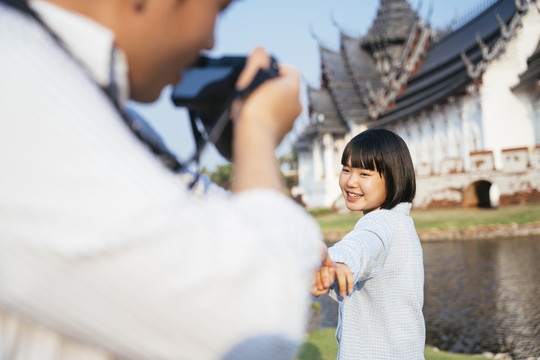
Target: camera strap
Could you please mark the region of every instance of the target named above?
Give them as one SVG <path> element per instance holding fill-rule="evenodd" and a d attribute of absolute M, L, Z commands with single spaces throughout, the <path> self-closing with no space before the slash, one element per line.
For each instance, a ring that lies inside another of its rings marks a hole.
<path fill-rule="evenodd" d="M 125 123 L 134 135 L 142 142 L 170 169 L 175 172 L 178 172 L 186 169 L 190 162 L 184 164 L 178 161 L 177 159 L 161 140 L 155 132 L 140 115 L 131 110 L 129 113 L 119 105 L 115 88 L 113 68 L 111 65 L 111 86 L 105 88 L 100 86 L 89 76 L 91 81 L 103 91 Z M 43 21 L 35 11 L 27 4 L 25 0 L 0 0 L 0 2 L 30 17 L 38 23 L 53 39 L 58 46 L 67 54 L 88 74 L 86 67 L 71 54 L 62 41 Z M 114 56 L 114 46 L 113 48 L 111 56 Z"/>

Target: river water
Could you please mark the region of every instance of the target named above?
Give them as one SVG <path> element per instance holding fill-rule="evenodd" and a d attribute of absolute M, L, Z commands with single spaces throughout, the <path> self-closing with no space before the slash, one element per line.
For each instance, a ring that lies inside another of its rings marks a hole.
<path fill-rule="evenodd" d="M 456 242 L 423 242 L 425 274 L 425 290 L 424 313 L 426 324 L 426 343 L 447 351 L 466 353 L 498 352 L 508 353 L 516 359 L 525 359 L 531 356 L 540 357 L 540 238 L 530 238 L 462 241 Z M 337 304 L 326 295 L 315 300 L 321 303 L 323 314 L 322 326 L 337 326 Z"/>

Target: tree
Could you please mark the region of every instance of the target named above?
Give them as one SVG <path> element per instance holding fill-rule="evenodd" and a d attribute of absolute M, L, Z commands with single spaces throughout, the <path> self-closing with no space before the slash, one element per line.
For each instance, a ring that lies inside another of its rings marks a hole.
<path fill-rule="evenodd" d="M 233 168 L 232 164 L 227 164 L 218 166 L 216 171 L 210 174 L 210 180 L 214 183 L 224 188 L 225 189 L 230 190 L 232 184 Z"/>
<path fill-rule="evenodd" d="M 293 150 L 288 153 L 280 157 L 279 160 L 280 167 L 285 184 L 288 191 L 294 186 L 298 185 L 298 157 L 297 152 Z"/>

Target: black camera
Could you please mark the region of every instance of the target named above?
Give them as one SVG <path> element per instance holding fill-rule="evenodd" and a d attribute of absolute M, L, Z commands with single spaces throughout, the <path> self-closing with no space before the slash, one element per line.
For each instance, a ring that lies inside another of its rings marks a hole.
<path fill-rule="evenodd" d="M 236 89 L 236 82 L 246 63 L 247 58 L 243 56 L 226 56 L 219 58 L 212 58 L 201 56 L 195 65 L 183 71 L 180 83 L 175 86 L 172 92 L 172 102 L 179 107 L 184 107 L 188 109 L 197 150 L 193 158 L 197 161 L 207 141 L 214 143 L 220 154 L 230 161 L 232 157 L 232 151 L 231 147 L 233 134 L 230 118 L 230 107 L 235 98 L 246 96 L 266 80 L 278 76 L 278 65 L 274 58 L 271 58 L 271 67 L 267 70 L 260 69 L 249 86 L 241 91 Z"/>

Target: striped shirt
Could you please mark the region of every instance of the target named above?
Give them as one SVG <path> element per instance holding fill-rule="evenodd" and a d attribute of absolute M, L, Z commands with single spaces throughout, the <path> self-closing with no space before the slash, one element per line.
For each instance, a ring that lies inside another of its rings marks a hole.
<path fill-rule="evenodd" d="M 425 327 L 422 311 L 424 278 L 422 249 L 412 219 L 409 215 L 411 203 L 401 203 L 389 210 L 380 209 L 369 213 L 361 218 L 350 233 L 328 250 L 333 261 L 347 264 L 353 273 L 355 283 L 353 292 L 344 298 L 340 297 L 336 292 L 336 283 L 332 287 L 331 296 L 339 301 L 339 314 L 336 335 L 339 345 L 338 359 L 343 360 L 394 360 L 398 359 L 409 360 L 424 359 Z"/>
<path fill-rule="evenodd" d="M 229 196 L 193 197 L 130 131 L 100 87 L 110 85 L 112 33 L 91 20 L 46 3 L 31 3 L 51 29 L 56 32 L 74 56 L 67 55 L 34 20 L 0 3 L 0 360 L 10 360 L 199 359 L 289 359 L 303 338 L 312 272 L 320 258 L 321 233 L 313 219 L 284 194 L 262 188 Z M 121 58 L 116 71 L 121 100 L 128 97 L 127 65 Z"/>

